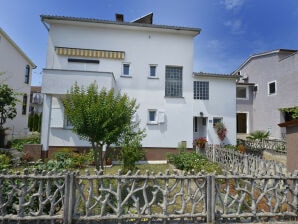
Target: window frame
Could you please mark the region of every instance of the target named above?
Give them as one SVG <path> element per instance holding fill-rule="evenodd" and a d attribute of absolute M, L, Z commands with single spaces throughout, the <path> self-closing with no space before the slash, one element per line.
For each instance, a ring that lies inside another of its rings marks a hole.
<path fill-rule="evenodd" d="M 213 126 L 214 128 L 216 124 L 219 123 L 223 123 L 223 117 L 213 117 Z"/>
<path fill-rule="evenodd" d="M 196 80 L 194 81 L 193 82 L 193 99 L 198 100 L 209 100 L 210 93 L 209 82 L 210 81 L 202 81 Z M 199 84 L 207 84 L 207 86 L 202 86 Z M 207 88 L 207 94 L 205 93 L 206 91 Z M 204 89 L 201 89 L 202 88 Z"/>
<path fill-rule="evenodd" d="M 267 92 L 269 96 L 273 95 L 277 95 L 277 82 L 278 81 L 274 80 L 267 83 Z M 274 92 L 272 93 L 271 94 L 270 87 L 271 84 L 274 84 Z"/>
<path fill-rule="evenodd" d="M 183 66 L 176 66 L 166 65 L 165 68 L 165 97 L 172 98 L 183 98 Z M 173 69 L 181 70 L 179 71 L 170 71 L 171 70 L 175 70 Z M 180 77 L 174 77 L 178 75 Z"/>
<path fill-rule="evenodd" d="M 148 109 L 148 114 L 147 112 L 148 116 L 147 114 L 148 117 L 147 120 L 147 124 L 158 124 L 158 110 L 156 109 Z M 154 112 L 154 120 L 151 120 L 150 112 L 151 113 Z"/>
<path fill-rule="evenodd" d="M 236 89 L 236 98 L 242 100 L 248 100 L 248 86 L 237 86 Z M 239 88 L 245 88 L 245 97 L 239 97 L 237 93 L 238 93 L 237 89 Z"/>
<path fill-rule="evenodd" d="M 26 65 L 25 70 L 25 77 L 24 82 L 25 84 L 29 84 L 30 76 L 30 66 L 28 65 Z"/>
<path fill-rule="evenodd" d="M 132 77 L 131 74 L 131 63 L 127 62 L 123 62 L 122 64 L 121 77 Z M 126 65 L 128 68 L 128 74 L 125 73 L 125 69 Z"/>
<path fill-rule="evenodd" d="M 22 111 L 22 115 L 26 115 L 27 113 L 27 107 L 28 95 L 25 93 L 23 96 Z"/>
<path fill-rule="evenodd" d="M 149 64 L 149 71 L 148 78 L 151 79 L 158 79 L 157 70 L 157 64 Z M 151 68 L 155 67 L 153 68 L 155 68 L 154 75 L 152 75 Z"/>

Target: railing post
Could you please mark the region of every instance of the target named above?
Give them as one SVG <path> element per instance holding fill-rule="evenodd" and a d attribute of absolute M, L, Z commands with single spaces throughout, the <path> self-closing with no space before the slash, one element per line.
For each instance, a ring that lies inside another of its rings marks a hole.
<path fill-rule="evenodd" d="M 73 188 L 74 182 L 74 174 L 72 173 L 67 173 L 65 176 L 65 189 L 64 204 L 64 208 L 63 223 L 66 224 L 71 224 L 72 222 L 73 203 L 74 191 L 74 186 Z"/>
<path fill-rule="evenodd" d="M 248 155 L 244 155 L 244 168 L 245 174 L 249 174 L 249 168 Z"/>
<path fill-rule="evenodd" d="M 215 152 L 215 145 L 212 145 L 212 161 L 215 162 L 216 162 L 215 155 L 216 157 Z"/>
<path fill-rule="evenodd" d="M 215 223 L 215 201 L 216 199 L 215 194 L 216 196 L 215 187 L 215 176 L 213 175 L 208 175 L 207 178 L 207 193 L 206 191 L 207 197 L 206 196 L 207 204 L 207 223 Z"/>

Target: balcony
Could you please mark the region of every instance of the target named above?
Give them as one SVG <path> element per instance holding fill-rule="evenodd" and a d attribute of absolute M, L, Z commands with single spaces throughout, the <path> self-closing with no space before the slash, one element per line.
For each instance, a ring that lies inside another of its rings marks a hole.
<path fill-rule="evenodd" d="M 88 87 L 91 83 L 96 82 L 99 88 L 100 89 L 104 87 L 107 89 L 115 88 L 116 84 L 115 78 L 113 72 L 106 72 L 84 71 L 72 70 L 50 69 L 43 69 L 42 93 L 51 94 L 65 94 L 72 87 L 76 81 L 79 86 L 83 86 Z"/>

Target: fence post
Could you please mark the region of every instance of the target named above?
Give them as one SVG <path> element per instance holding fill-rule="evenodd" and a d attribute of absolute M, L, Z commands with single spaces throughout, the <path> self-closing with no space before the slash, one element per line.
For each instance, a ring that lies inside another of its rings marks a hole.
<path fill-rule="evenodd" d="M 216 146 L 212 145 L 212 161 L 215 162 L 216 162 L 215 155 L 215 147 Z"/>
<path fill-rule="evenodd" d="M 74 189 L 73 187 L 74 183 L 74 174 L 72 173 L 67 173 L 65 177 L 65 189 L 64 204 L 64 208 L 63 223 L 66 224 L 71 224 L 72 222 L 73 203 L 73 201 L 74 193 L 73 195 Z"/>
<path fill-rule="evenodd" d="M 206 196 L 207 204 L 207 223 L 215 223 L 215 207 L 216 199 L 215 194 L 216 196 L 215 187 L 215 176 L 213 175 L 208 175 L 207 178 L 207 193 L 206 191 L 207 197 Z"/>
<path fill-rule="evenodd" d="M 244 172 L 245 174 L 249 174 L 249 168 L 248 155 L 244 155 L 244 170 L 245 168 Z"/>

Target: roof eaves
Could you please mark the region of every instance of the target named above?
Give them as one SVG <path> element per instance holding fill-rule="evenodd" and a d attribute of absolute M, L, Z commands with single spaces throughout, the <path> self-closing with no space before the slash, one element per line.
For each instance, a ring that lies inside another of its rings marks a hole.
<path fill-rule="evenodd" d="M 209 78 L 207 77 L 218 78 L 234 79 L 240 78 L 239 77 L 241 76 L 237 75 L 223 74 L 210 73 L 198 72 L 193 72 L 193 76 L 196 77 L 204 77 Z"/>
<path fill-rule="evenodd" d="M 275 49 L 277 50 L 273 50 L 260 53 L 253 54 L 248 57 L 236 70 L 231 73 L 231 74 L 235 74 L 236 73 L 250 61 L 254 59 L 255 58 L 256 58 L 269 55 L 276 54 L 282 52 L 286 52 L 293 53 L 297 52 L 297 50 L 283 49 Z"/>
<path fill-rule="evenodd" d="M 41 20 L 42 22 L 46 22 L 48 20 L 59 20 L 64 21 L 83 22 L 96 23 L 111 24 L 118 25 L 133 26 L 138 27 L 157 28 L 175 30 L 179 30 L 195 32 L 195 35 L 199 34 L 201 32 L 201 28 L 197 28 L 186 27 L 176 26 L 161 25 L 151 24 L 139 23 L 123 22 L 117 21 L 103 20 L 91 18 L 83 18 L 63 16 L 57 16 L 45 15 L 41 15 Z"/>
<path fill-rule="evenodd" d="M 37 67 L 32 61 L 22 50 L 8 35 L 0 26 L 0 32 L 7 40 L 20 54 L 24 57 L 33 68 L 34 70 Z"/>

